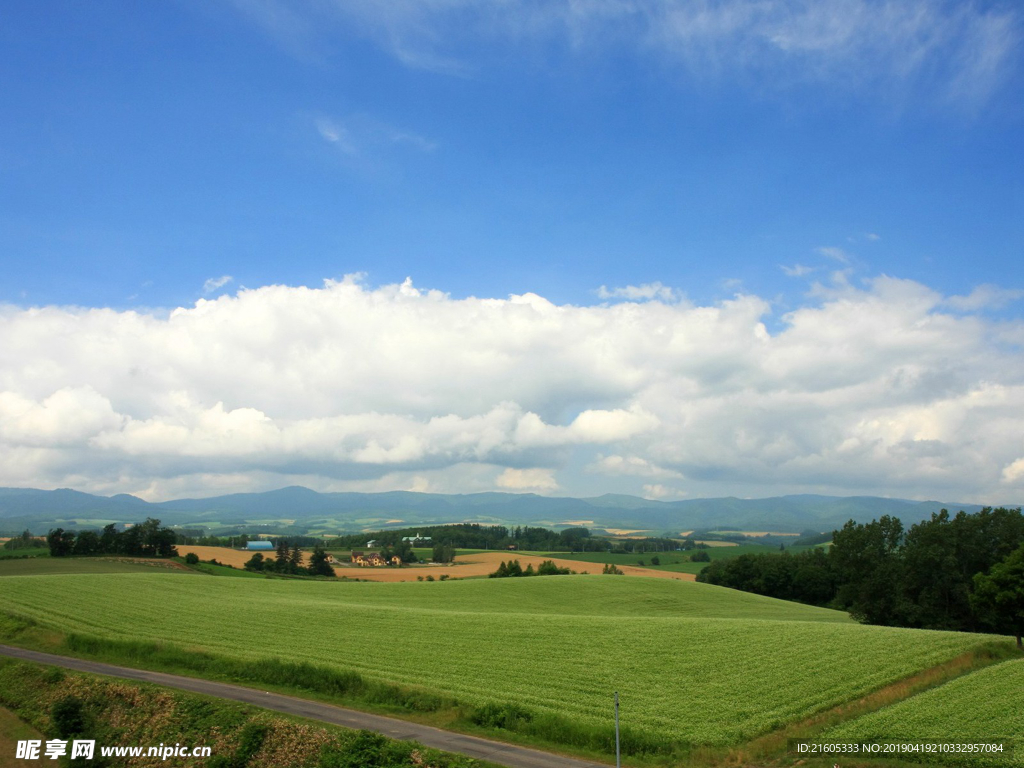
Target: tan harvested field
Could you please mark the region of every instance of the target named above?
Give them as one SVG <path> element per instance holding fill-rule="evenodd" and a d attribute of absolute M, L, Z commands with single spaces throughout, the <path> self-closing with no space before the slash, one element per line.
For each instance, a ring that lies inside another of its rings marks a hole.
<path fill-rule="evenodd" d="M 431 575 L 436 579 L 443 573 L 454 579 L 488 575 L 497 569 L 501 561 L 518 560 L 524 569 L 532 562 L 535 569 L 545 560 L 551 559 L 560 567 L 567 567 L 579 573 L 601 573 L 604 564 L 582 562 L 506 552 L 488 552 L 476 554 L 456 556 L 456 563 L 448 566 L 436 565 L 416 565 L 400 568 L 343 566 L 334 568 L 337 575 L 362 580 L 385 582 L 417 581 L 417 577 Z M 253 556 L 253 552 L 218 547 L 181 545 L 177 547 L 180 556 L 193 552 L 202 561 L 215 559 L 220 563 L 240 568 Z M 694 581 L 696 577 L 692 574 L 657 570 L 621 564 L 620 569 L 628 576 L 639 576 Z M 264 556 L 274 557 L 274 552 L 263 552 Z M 302 562 L 307 563 L 308 552 Z"/>
<path fill-rule="evenodd" d="M 454 579 L 488 575 L 497 569 L 501 561 L 518 560 L 523 568 L 532 563 L 535 569 L 545 560 L 551 560 L 560 567 L 567 567 L 579 573 L 601 573 L 604 564 L 583 562 L 518 554 L 514 552 L 489 552 L 457 556 L 455 565 L 427 565 L 398 568 L 378 567 L 338 567 L 334 570 L 339 576 L 384 582 L 416 581 L 417 577 L 431 575 L 436 579 L 443 573 Z M 640 576 L 695 581 L 696 577 L 692 574 L 657 570 L 625 565 L 618 568 L 628 576 Z"/>
<path fill-rule="evenodd" d="M 556 523 L 559 525 L 578 526 L 584 526 L 593 525 L 595 521 L 589 520 L 576 520 L 572 521 L 564 521 L 560 523 Z"/>
<path fill-rule="evenodd" d="M 734 547 L 739 545 L 735 542 L 728 541 L 706 540 L 695 541 L 699 544 L 704 544 L 710 547 Z"/>
<path fill-rule="evenodd" d="M 760 537 L 768 535 L 773 536 L 782 536 L 799 537 L 800 533 L 780 532 L 775 532 L 761 531 L 757 532 L 737 531 L 737 534 L 747 537 Z"/>
<path fill-rule="evenodd" d="M 628 537 L 634 534 L 645 533 L 645 529 L 629 529 L 605 528 L 607 532 L 616 536 Z"/>
<path fill-rule="evenodd" d="M 256 553 L 251 551 L 236 550 L 222 547 L 177 545 L 178 554 L 183 557 L 189 553 L 195 553 L 201 561 L 207 561 L 214 558 L 220 563 L 240 568 Z M 272 558 L 277 555 L 274 551 L 264 551 L 262 555 Z M 303 564 L 307 564 L 307 560 L 304 552 Z"/>

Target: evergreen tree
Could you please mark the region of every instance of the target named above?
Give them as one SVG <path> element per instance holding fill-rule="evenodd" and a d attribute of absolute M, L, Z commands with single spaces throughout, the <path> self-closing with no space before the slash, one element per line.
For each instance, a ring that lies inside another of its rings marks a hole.
<path fill-rule="evenodd" d="M 307 569 L 310 575 L 332 577 L 336 576 L 335 572 L 328 560 L 328 556 L 323 547 L 316 545 L 310 558 L 310 563 Z"/>

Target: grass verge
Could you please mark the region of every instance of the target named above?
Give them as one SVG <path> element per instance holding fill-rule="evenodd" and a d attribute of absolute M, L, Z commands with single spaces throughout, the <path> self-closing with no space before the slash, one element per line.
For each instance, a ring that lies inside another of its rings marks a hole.
<path fill-rule="evenodd" d="M 488 763 L 427 748 L 413 742 L 393 740 L 367 731 L 352 731 L 325 724 L 315 724 L 245 705 L 138 683 L 130 683 L 0 658 L 0 704 L 14 712 L 45 738 L 95 740 L 97 749 L 91 765 L 125 765 L 125 758 L 102 757 L 100 748 L 181 744 L 187 747 L 210 747 L 210 757 L 204 759 L 184 758 L 167 760 L 159 755 L 128 758 L 131 765 L 142 766 L 203 765 L 207 768 L 258 768 L 287 765 L 293 768 L 414 768 L 490 768 Z"/>

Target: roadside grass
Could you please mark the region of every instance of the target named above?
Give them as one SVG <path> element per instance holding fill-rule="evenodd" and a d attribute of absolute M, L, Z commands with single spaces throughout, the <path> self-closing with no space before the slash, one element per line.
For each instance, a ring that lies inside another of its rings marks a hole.
<path fill-rule="evenodd" d="M 0 658 L 0 701 L 46 736 L 68 739 L 77 736 L 95 740 L 99 746 L 154 746 L 160 744 L 210 747 L 211 757 L 200 763 L 210 768 L 242 768 L 249 765 L 304 766 L 311 768 L 338 768 L 342 766 L 433 766 L 437 768 L 492 768 L 492 764 L 363 731 L 357 731 L 262 710 L 252 706 L 150 685 L 101 677 Z M 167 765 L 161 758 L 131 758 L 132 765 L 148 766 Z M 76 716 L 58 721 L 54 716 L 58 704 Z"/>
<path fill-rule="evenodd" d="M 0 768 L 17 768 L 21 766 L 44 765 L 50 761 L 42 758 L 35 760 L 20 759 L 16 758 L 17 750 L 17 742 L 21 740 L 41 740 L 45 737 L 37 730 L 19 718 L 15 713 L 4 707 L 0 707 Z"/>

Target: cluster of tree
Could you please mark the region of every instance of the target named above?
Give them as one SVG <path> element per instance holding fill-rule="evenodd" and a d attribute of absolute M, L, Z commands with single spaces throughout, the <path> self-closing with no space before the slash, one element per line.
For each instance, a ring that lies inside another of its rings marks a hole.
<path fill-rule="evenodd" d="M 864 525 L 851 521 L 833 535 L 833 544 L 828 553 L 818 549 L 799 554 L 746 555 L 712 564 L 698 576 L 698 580 L 772 596 L 845 610 L 864 623 L 943 630 L 1012 632 L 1019 635 L 1022 617 L 1012 609 L 1015 593 L 1008 587 L 1023 555 L 1016 553 L 1024 547 L 1024 518 L 1020 509 L 986 508 L 972 515 L 961 511 L 952 517 L 945 509 L 905 531 L 900 519 L 888 516 Z"/>
<path fill-rule="evenodd" d="M 517 559 L 508 562 L 502 561 L 498 569 L 493 573 L 489 574 L 489 578 L 521 577 L 532 576 L 567 575 L 575 573 L 568 568 L 558 567 L 552 560 L 544 560 L 535 570 L 531 562 L 524 570 Z"/>
<path fill-rule="evenodd" d="M 716 561 L 703 569 L 697 577 L 699 581 L 783 599 L 821 606 L 829 605 L 836 595 L 836 583 L 829 557 L 823 549 L 816 548 L 795 554 L 783 553 L 745 554 L 737 557 Z"/>
<path fill-rule="evenodd" d="M 624 575 L 623 571 L 613 564 L 605 564 L 602 570 L 602 574 L 620 575 Z"/>
<path fill-rule="evenodd" d="M 419 562 L 413 550 L 412 543 L 400 540 L 392 546 L 386 545 L 380 548 L 380 554 L 386 561 L 390 562 L 393 557 L 397 556 L 402 565 Z"/>
<path fill-rule="evenodd" d="M 660 552 L 677 551 L 681 549 L 688 550 L 699 546 L 703 548 L 707 545 L 698 545 L 691 539 L 686 539 L 681 543 L 675 539 L 656 537 L 647 537 L 645 538 L 619 540 L 613 541 L 604 539 L 598 540 L 605 543 L 607 551 L 614 554 L 641 554 L 651 552 Z"/>
<path fill-rule="evenodd" d="M 119 532 L 114 524 L 107 525 L 99 534 L 91 530 L 67 531 L 62 528 L 53 529 L 48 532 L 46 540 L 51 556 L 59 557 L 82 555 L 112 554 L 148 557 L 167 557 L 176 556 L 176 534 L 172 529 L 160 526 L 160 520 L 148 517 L 145 522 L 132 525 Z"/>
<path fill-rule="evenodd" d="M 456 556 L 456 549 L 452 546 L 448 544 L 439 544 L 433 547 L 432 556 L 432 562 L 439 563 L 452 563 Z"/>
<path fill-rule="evenodd" d="M 17 536 L 11 538 L 3 544 L 3 549 L 8 551 L 34 549 L 46 547 L 48 543 L 43 539 L 38 537 L 34 537 L 28 529 Z"/>
<path fill-rule="evenodd" d="M 256 572 L 275 573 L 291 575 L 305 575 L 335 577 L 335 572 L 329 561 L 329 557 L 322 546 L 316 545 L 310 557 L 308 566 L 302 566 L 302 550 L 297 542 L 290 547 L 288 541 L 283 538 L 278 541 L 274 559 L 266 557 L 261 552 L 257 552 L 242 566 L 247 570 Z"/>

